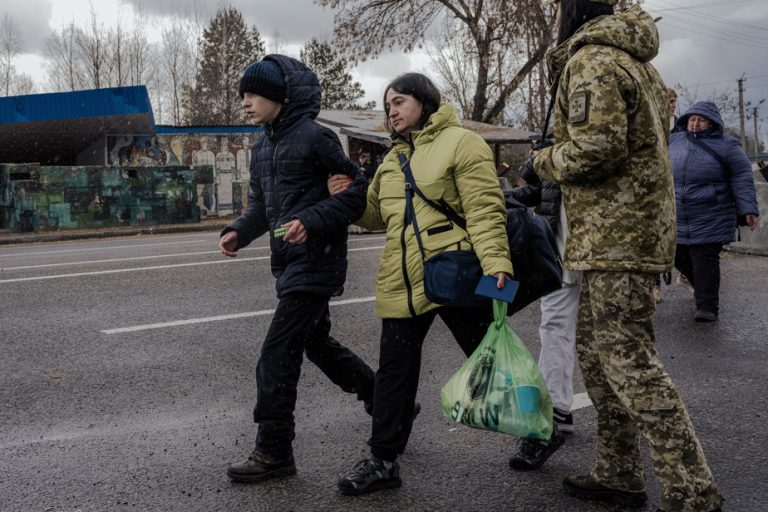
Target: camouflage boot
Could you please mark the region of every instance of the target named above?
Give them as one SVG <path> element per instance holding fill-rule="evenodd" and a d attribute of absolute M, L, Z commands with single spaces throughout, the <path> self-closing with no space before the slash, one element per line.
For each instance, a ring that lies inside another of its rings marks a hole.
<path fill-rule="evenodd" d="M 609 501 L 623 506 L 632 507 L 638 507 L 643 505 L 647 500 L 647 496 L 643 487 L 639 487 L 637 491 L 623 491 L 609 488 L 599 483 L 590 475 L 569 475 L 563 481 L 563 486 L 566 492 L 572 496 L 582 499 L 600 501 Z"/>

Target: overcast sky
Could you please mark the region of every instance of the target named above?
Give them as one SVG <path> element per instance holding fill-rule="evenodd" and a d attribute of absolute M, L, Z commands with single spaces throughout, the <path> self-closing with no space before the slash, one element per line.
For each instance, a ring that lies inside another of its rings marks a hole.
<path fill-rule="evenodd" d="M 754 102 L 768 97 L 768 0 L 645 0 L 644 7 L 655 17 L 663 17 L 658 24 L 662 42 L 659 56 L 653 61 L 668 85 L 683 83 L 701 100 L 713 94 L 714 89 L 721 91 L 728 87 L 735 91 L 737 78 L 745 75 L 745 98 Z M 312 0 L 234 0 L 224 3 L 220 0 L 123 0 L 119 18 L 130 25 L 135 9 L 142 9 L 148 19 L 155 20 L 171 12 L 177 13 L 193 4 L 207 21 L 220 5 L 231 5 L 241 11 L 249 25 L 255 25 L 267 42 L 276 32 L 287 46 L 286 53 L 298 56 L 298 48 L 313 36 L 328 37 L 332 35 L 333 12 L 313 4 Z M 17 71 L 29 74 L 38 84 L 44 81 L 42 50 L 44 38 L 71 21 L 84 26 L 90 11 L 90 0 L 3 0 L 0 15 L 9 14 L 20 28 L 24 41 L 24 53 L 15 60 Z M 429 58 L 423 54 L 409 55 L 398 52 L 362 64 L 352 71 L 366 91 L 366 99 L 380 101 L 383 87 L 389 79 L 408 70 L 428 70 Z M 100 18 L 107 26 L 114 25 L 118 15 L 118 0 L 92 0 Z M 760 117 L 768 119 L 768 101 L 763 106 Z M 147 27 L 148 37 L 156 39 L 152 27 Z"/>

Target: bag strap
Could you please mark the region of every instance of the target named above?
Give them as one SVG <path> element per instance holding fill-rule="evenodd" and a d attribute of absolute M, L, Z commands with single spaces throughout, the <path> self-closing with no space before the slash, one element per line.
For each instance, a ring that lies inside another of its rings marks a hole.
<path fill-rule="evenodd" d="M 438 202 L 433 201 L 425 196 L 418 187 L 413 177 L 409 162 L 403 154 L 399 154 L 401 166 L 406 178 L 407 182 L 413 192 L 431 207 L 444 215 L 449 221 L 458 225 L 466 232 L 466 220 L 453 210 L 442 197 Z"/>
<path fill-rule="evenodd" d="M 406 177 L 405 189 L 406 203 L 406 222 L 412 224 L 414 232 L 422 259 L 422 263 L 426 261 L 426 258 L 422 242 L 413 204 L 414 188 L 418 190 L 415 184 L 411 171 L 410 166 L 405 156 L 401 153 L 399 155 L 401 167 Z"/>
<path fill-rule="evenodd" d="M 694 134 L 688 132 L 688 137 L 691 141 L 702 149 L 715 159 L 720 165 L 723 169 L 725 173 L 726 180 L 730 183 L 730 167 L 726 161 L 713 149 L 707 144 L 700 139 Z"/>
<path fill-rule="evenodd" d="M 552 93 L 550 99 L 541 135 L 540 144 L 543 144 L 546 139 L 548 129 L 551 118 L 551 115 L 553 111 L 555 99 L 555 95 L 556 94 Z"/>

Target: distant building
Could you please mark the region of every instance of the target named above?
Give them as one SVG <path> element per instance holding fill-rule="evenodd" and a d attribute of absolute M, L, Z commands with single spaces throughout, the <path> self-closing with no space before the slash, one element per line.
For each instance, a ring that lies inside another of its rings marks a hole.
<path fill-rule="evenodd" d="M 384 112 L 368 110 L 322 110 L 316 120 L 334 129 L 339 135 L 345 150 L 353 159 L 361 152 L 370 154 L 374 167 L 378 166 L 391 146 L 391 140 L 384 123 Z M 514 163 L 523 160 L 531 146 L 531 137 L 537 135 L 533 132 L 465 120 L 461 120 L 464 127 L 480 135 L 493 150 L 497 167 L 503 162 Z"/>

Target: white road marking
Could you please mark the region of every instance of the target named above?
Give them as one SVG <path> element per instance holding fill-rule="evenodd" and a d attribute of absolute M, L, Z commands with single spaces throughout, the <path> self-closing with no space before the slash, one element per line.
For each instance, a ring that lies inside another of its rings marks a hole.
<path fill-rule="evenodd" d="M 356 252 L 369 250 L 378 249 L 382 249 L 385 247 L 383 246 L 367 246 L 369 247 L 356 248 L 348 249 L 348 252 Z"/>
<path fill-rule="evenodd" d="M 197 318 L 152 324 L 138 325 L 137 326 L 109 329 L 99 331 L 105 334 L 113 334 L 165 328 L 185 325 L 214 322 L 227 320 L 269 315 L 275 313 L 274 309 L 257 311 Z M 359 303 L 371 302 L 375 300 L 375 297 L 362 297 L 364 298 L 349 299 L 329 302 L 329 306 L 334 306 Z"/>
<path fill-rule="evenodd" d="M 199 255 L 212 254 L 220 254 L 219 250 L 208 251 L 181 253 L 177 253 L 157 255 L 132 257 L 82 261 L 57 263 L 10 267 L 0 268 L 0 271 L 4 271 L 28 269 L 54 267 L 82 265 L 107 263 L 112 262 L 129 261 L 153 259 Z M 240 251 L 250 251 L 260 249 L 270 249 L 267 247 L 255 247 L 251 248 L 240 249 Z"/>
<path fill-rule="evenodd" d="M 77 249 L 67 249 L 39 252 L 17 253 L 1 254 L 0 258 L 16 257 L 21 256 L 40 256 L 52 254 L 57 254 L 79 252 L 116 250 L 129 249 L 139 247 L 150 247 L 171 245 L 188 244 L 209 241 L 206 239 L 198 239 L 194 240 L 173 242 L 168 242 L 148 244 L 137 244 L 108 247 L 79 248 Z"/>
<path fill-rule="evenodd" d="M 111 247 L 96 247 L 56 250 L 36 252 L 0 254 L 0 258 L 7 258 L 21 256 L 42 256 L 52 254 L 57 254 L 77 252 L 112 250 L 127 249 L 138 247 L 149 247 L 184 244 L 203 242 L 209 242 L 211 239 L 197 239 L 193 240 L 188 240 L 184 241 L 126 245 Z M 363 242 L 375 240 L 385 240 L 384 236 L 378 236 L 374 237 L 363 237 L 359 238 L 353 237 L 348 238 L 348 242 Z M 196 235 L 178 235 L 181 237 L 198 236 Z M 258 248 L 268 248 L 268 246 Z"/>
<path fill-rule="evenodd" d="M 220 260 L 204 262 L 198 262 L 166 265 L 109 270 L 77 273 L 42 276 L 19 278 L 0 280 L 0 284 L 7 283 L 44 280 L 99 275 L 120 273 L 173 268 L 186 267 L 204 265 L 223 264 L 268 259 L 269 256 L 262 257 L 240 258 L 229 258 L 225 260 Z"/>
<path fill-rule="evenodd" d="M 123 269 L 117 269 L 98 271 L 63 274 L 6 279 L 0 280 L 0 284 L 7 283 L 35 281 L 55 279 L 121 273 L 154 270 L 202 265 L 223 264 L 237 262 L 261 260 L 267 259 L 271 256 L 259 256 L 261 257 L 239 258 L 229 258 L 222 260 L 176 264 L 141 267 L 135 267 Z M 348 249 L 348 252 L 354 252 L 380 249 L 384 246 L 372 246 L 360 248 Z M 144 258 L 151 258 L 149 257 L 139 257 L 139 259 Z"/>

